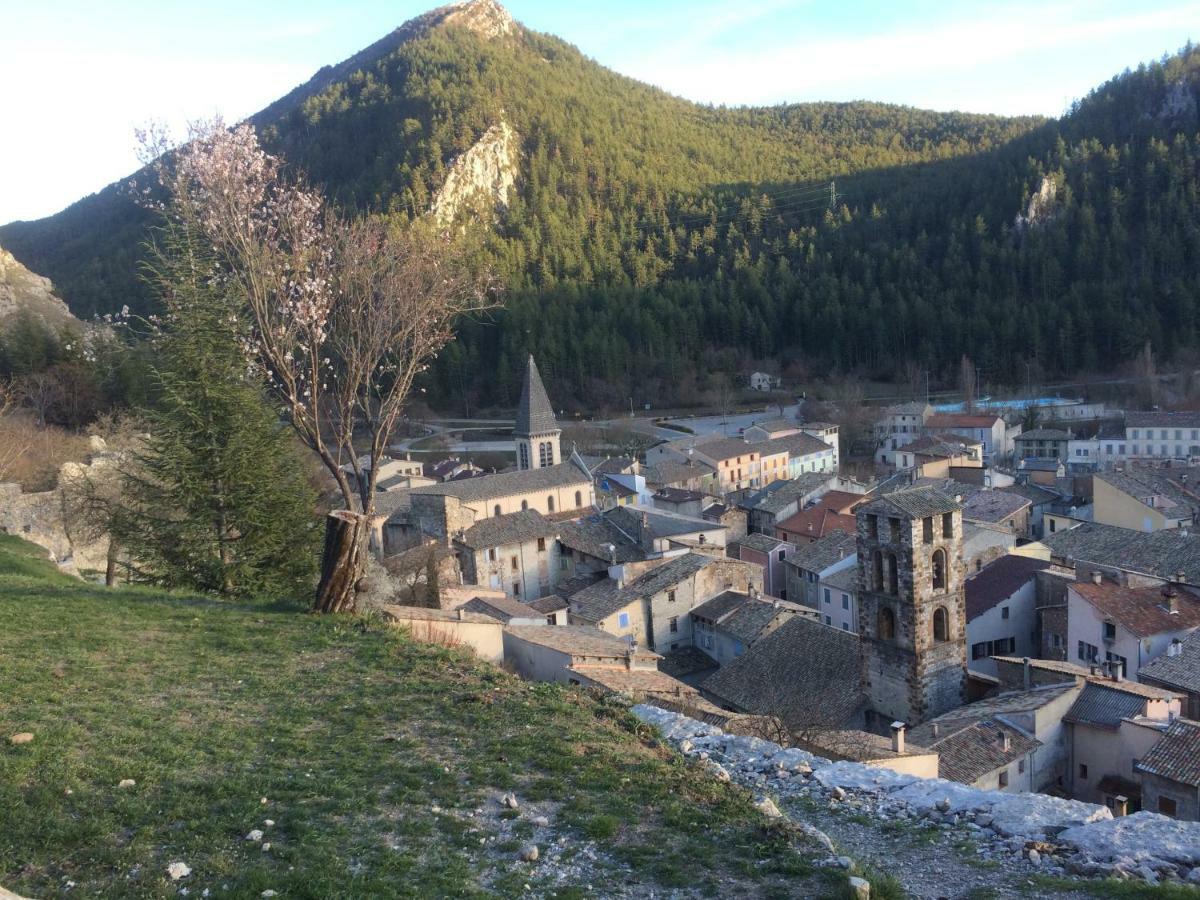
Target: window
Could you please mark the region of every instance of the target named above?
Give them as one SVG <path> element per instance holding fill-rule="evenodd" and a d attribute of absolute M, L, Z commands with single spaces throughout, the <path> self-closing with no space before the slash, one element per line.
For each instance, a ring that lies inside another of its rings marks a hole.
<path fill-rule="evenodd" d="M 1111 652 L 1106 652 L 1105 657 L 1107 662 L 1112 663 L 1119 663 L 1123 674 L 1128 672 L 1128 662 L 1125 657 Z"/>
<path fill-rule="evenodd" d="M 670 617 L 668 621 L 670 633 L 678 633 L 678 617 Z"/>
<path fill-rule="evenodd" d="M 777 554 L 777 558 L 779 561 L 783 561 L 785 557 L 785 549 L 780 549 Z M 702 540 L 704 535 L 701 535 Z"/>
<path fill-rule="evenodd" d="M 1018 760 L 1018 773 L 1023 774 L 1026 770 L 1026 763 L 1025 759 Z"/>
<path fill-rule="evenodd" d="M 939 642 L 945 642 L 948 638 L 948 614 L 945 607 L 939 607 L 934 611 L 933 620 L 933 640 Z"/>
<path fill-rule="evenodd" d="M 845 610 L 849 610 L 849 596 L 844 593 L 841 595 L 842 609 Z"/>
<path fill-rule="evenodd" d="M 868 517 L 868 529 L 869 537 L 877 540 L 879 536 L 878 520 L 877 516 L 872 515 Z"/>
<path fill-rule="evenodd" d="M 519 567 L 518 561 L 518 557 L 514 555 L 511 558 L 511 568 L 513 571 L 517 571 Z"/>
<path fill-rule="evenodd" d="M 1006 606 L 1001 608 L 1001 618 L 1005 620 L 1009 619 L 1010 615 L 1010 608 Z"/>
<path fill-rule="evenodd" d="M 993 656 L 1003 656 L 1015 652 L 1015 637 L 1008 637 L 990 641 L 976 642 L 971 648 L 973 660 L 983 659 Z"/>
<path fill-rule="evenodd" d="M 932 516 L 923 518 L 923 540 L 925 544 L 932 544 L 934 539 L 933 517 Z"/>
<path fill-rule="evenodd" d="M 547 497 L 547 507 L 549 512 L 551 513 L 555 512 L 555 497 L 551 495 Z"/>
<path fill-rule="evenodd" d="M 1116 638 L 1116 626 L 1114 622 L 1105 622 L 1103 625 L 1104 640 L 1109 641 L 1114 641 Z"/>
<path fill-rule="evenodd" d="M 888 592 L 894 595 L 898 593 L 899 589 L 898 578 L 898 568 L 897 559 L 894 554 L 888 553 Z"/>
<path fill-rule="evenodd" d="M 618 627 L 623 628 L 629 627 L 630 619 L 628 612 L 622 612 L 618 614 Z"/>
<path fill-rule="evenodd" d="M 667 598 L 668 602 L 673 603 L 676 601 L 676 592 L 673 590 L 667 592 Z"/>
<path fill-rule="evenodd" d="M 849 623 L 843 621 L 841 625 L 842 630 L 846 631 L 850 631 Z"/>
<path fill-rule="evenodd" d="M 529 445 L 523 442 L 519 443 L 519 468 L 523 470 L 530 468 L 529 451 Z"/>
<path fill-rule="evenodd" d="M 1165 440 L 1168 438 L 1168 433 L 1167 429 L 1160 429 L 1160 439 Z"/>
<path fill-rule="evenodd" d="M 1088 776 L 1088 765 L 1080 763 L 1079 766 L 1079 778 L 1082 780 L 1087 780 Z"/>
<path fill-rule="evenodd" d="M 1063 637 L 1055 632 L 1050 635 L 1051 639 L 1051 646 L 1055 649 L 1061 649 L 1063 646 Z"/>
<path fill-rule="evenodd" d="M 987 658 L 989 655 L 987 651 L 988 642 L 978 642 L 972 645 L 972 660 L 977 660 Z"/>
<path fill-rule="evenodd" d="M 568 571 L 569 567 L 568 561 L 566 557 L 560 557 L 559 561 L 560 571 L 564 572 Z"/>
<path fill-rule="evenodd" d="M 893 640 L 895 636 L 895 616 L 893 611 L 888 607 L 883 607 L 879 610 L 877 631 L 880 640 Z"/>
<path fill-rule="evenodd" d="M 882 556 L 879 550 L 872 551 L 872 588 L 877 591 L 883 591 L 883 575 Z M 874 522 L 874 517 L 870 520 Z"/>
<path fill-rule="evenodd" d="M 575 495 L 575 504 L 576 508 L 582 507 L 582 496 L 581 491 L 576 490 Z"/>
<path fill-rule="evenodd" d="M 931 565 L 932 573 L 932 588 L 936 591 L 945 590 L 946 586 L 946 556 L 944 550 L 940 548 L 933 552 Z"/>
<path fill-rule="evenodd" d="M 1093 662 L 1098 660 L 1099 648 L 1081 640 L 1078 643 L 1077 653 L 1080 660 L 1087 662 Z"/>
<path fill-rule="evenodd" d="M 521 502 L 521 510 L 523 511 L 528 510 L 528 501 L 523 499 Z"/>
<path fill-rule="evenodd" d="M 1050 518 L 1049 523 L 1049 530 L 1052 534 L 1056 532 L 1056 520 Z"/>
<path fill-rule="evenodd" d="M 954 536 L 953 517 L 953 513 L 944 513 L 942 517 L 942 530 L 944 538 L 951 538 Z"/>
<path fill-rule="evenodd" d="M 541 467 L 547 467 L 554 464 L 553 453 L 553 444 L 548 441 L 539 443 L 539 463 Z"/>
<path fill-rule="evenodd" d="M 998 785 L 1001 789 L 1007 787 L 1009 783 L 1009 774 L 1007 769 L 1000 772 L 998 778 Z"/>
<path fill-rule="evenodd" d="M 546 617 L 546 625 L 553 626 L 557 624 L 555 614 L 551 614 Z"/>
<path fill-rule="evenodd" d="M 501 516 L 501 507 L 499 503 L 494 506 L 494 516 Z"/>
<path fill-rule="evenodd" d="M 1131 439 L 1139 439 L 1138 429 L 1131 429 L 1130 436 Z"/>
<path fill-rule="evenodd" d="M 520 586 L 518 582 L 513 582 L 512 589 L 512 593 L 514 597 L 520 596 L 521 592 L 520 590 Z"/>
<path fill-rule="evenodd" d="M 828 614 L 825 617 L 825 623 L 827 626 L 831 626 L 832 622 L 831 623 L 831 618 Z"/>
<path fill-rule="evenodd" d="M 901 523 L 899 519 L 893 517 L 889 517 L 890 540 L 894 543 L 899 543 L 901 539 Z"/>
<path fill-rule="evenodd" d="M 1158 812 L 1163 815 L 1173 817 L 1177 817 L 1177 803 L 1175 799 L 1170 797 L 1160 796 L 1158 799 Z"/>
<path fill-rule="evenodd" d="M 497 559 L 497 548 L 490 548 L 488 551 L 488 555 L 489 561 L 495 562 Z"/>
<path fill-rule="evenodd" d="M 1124 456 L 1126 452 L 1126 445 L 1121 443 L 1118 447 L 1118 455 Z M 1133 452 L 1136 454 L 1136 447 Z"/>
<path fill-rule="evenodd" d="M 829 588 L 825 588 L 823 592 L 824 594 L 824 604 L 831 604 L 831 592 Z"/>
<path fill-rule="evenodd" d="M 538 552 L 545 552 L 546 548 L 546 539 L 543 537 L 539 537 L 537 540 L 537 548 Z"/>

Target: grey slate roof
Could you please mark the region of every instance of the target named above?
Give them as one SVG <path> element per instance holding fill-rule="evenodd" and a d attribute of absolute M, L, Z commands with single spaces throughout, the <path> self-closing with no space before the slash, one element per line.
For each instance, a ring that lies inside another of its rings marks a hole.
<path fill-rule="evenodd" d="M 546 595 L 535 600 L 528 605 L 539 613 L 547 614 L 568 608 L 569 604 L 565 598 L 556 593 Z"/>
<path fill-rule="evenodd" d="M 535 510 L 523 510 L 514 513 L 483 519 L 474 524 L 460 535 L 455 537 L 455 540 L 472 549 L 484 549 L 503 546 L 556 536 L 561 528 L 559 524 L 551 521 Z"/>
<path fill-rule="evenodd" d="M 863 704 L 859 678 L 860 641 L 857 634 L 836 629 L 804 616 L 795 616 L 754 643 L 741 655 L 722 667 L 700 685 L 704 693 L 739 711 L 778 716 L 786 721 L 837 728 L 850 719 Z"/>
<path fill-rule="evenodd" d="M 787 542 L 774 537 L 759 533 L 752 533 L 738 540 L 739 545 L 764 553 L 769 553 L 773 551 L 778 547 L 782 545 L 786 545 Z"/>
<path fill-rule="evenodd" d="M 857 565 L 851 565 L 827 576 L 821 580 L 824 585 L 853 594 L 857 593 L 860 587 L 859 582 L 859 573 Z"/>
<path fill-rule="evenodd" d="M 911 488 L 892 491 L 866 505 L 861 511 L 889 514 L 901 513 L 910 518 L 922 518 L 962 509 L 961 504 L 952 497 L 934 487 L 919 486 Z"/>
<path fill-rule="evenodd" d="M 630 644 L 623 638 L 612 635 L 590 626 L 578 626 L 522 625 L 518 626 L 507 626 L 505 630 L 518 638 L 575 656 L 624 658 Z M 658 659 L 660 654 L 644 649 L 638 649 L 635 656 L 640 659 Z"/>
<path fill-rule="evenodd" d="M 633 468 L 637 461 L 630 457 L 621 456 L 613 458 L 606 458 L 591 466 L 591 473 L 597 478 L 610 474 L 626 474 Z"/>
<path fill-rule="evenodd" d="M 782 611 L 772 601 L 758 598 L 748 598 L 719 623 L 718 627 L 734 636 L 748 645 L 755 642 Z"/>
<path fill-rule="evenodd" d="M 1030 505 L 1031 501 L 1024 497 L 1014 493 L 991 490 L 979 490 L 964 499 L 963 512 L 964 519 L 995 523 L 1004 521 Z"/>
<path fill-rule="evenodd" d="M 999 492 L 1015 494 L 1029 500 L 1032 505 L 1036 506 L 1058 501 L 1062 498 L 1058 494 L 1033 484 L 1015 484 L 994 489 Z"/>
<path fill-rule="evenodd" d="M 1200 509 L 1200 497 L 1193 494 L 1180 482 L 1169 477 L 1170 469 L 1163 472 L 1145 469 L 1132 469 L 1121 472 L 1117 471 L 1098 473 L 1092 477 L 1103 481 L 1122 492 L 1149 506 L 1155 498 L 1161 504 L 1155 507 L 1158 511 L 1172 518 L 1180 519 L 1195 516 Z"/>
<path fill-rule="evenodd" d="M 460 607 L 466 611 L 491 616 L 503 622 L 507 622 L 514 618 L 530 618 L 535 619 L 542 618 L 541 612 L 529 605 L 506 596 L 504 597 L 475 597 L 465 603 Z"/>
<path fill-rule="evenodd" d="M 1174 412 L 1155 411 L 1151 412 L 1127 412 L 1125 416 L 1125 426 L 1130 427 L 1192 428 L 1200 428 L 1200 412 L 1190 411 Z"/>
<path fill-rule="evenodd" d="M 669 652 L 664 655 L 659 665 L 660 671 L 675 678 L 683 678 L 716 669 L 718 664 L 702 650 L 689 645 Z"/>
<path fill-rule="evenodd" d="M 605 512 L 606 518 L 630 535 L 636 535 L 639 517 L 644 516 L 648 527 L 655 537 L 663 538 L 725 528 L 720 524 L 703 518 L 687 516 L 667 511 L 641 506 L 619 506 Z"/>
<path fill-rule="evenodd" d="M 1063 717 L 1063 721 L 1091 725 L 1112 730 L 1119 728 L 1122 719 L 1136 716 L 1144 713 L 1146 700 L 1133 694 L 1108 687 L 1097 682 L 1088 681 L 1079 696 L 1071 707 Z"/>
<path fill-rule="evenodd" d="M 1007 599 L 1034 577 L 1038 571 L 1048 568 L 1052 565 L 1048 561 L 1012 554 L 999 558 L 968 578 L 965 583 L 966 611 L 968 623 L 995 607 L 999 603 Z"/>
<path fill-rule="evenodd" d="M 1164 654 L 1139 669 L 1139 678 L 1144 678 L 1154 682 L 1189 692 L 1200 693 L 1200 629 L 1182 641 L 1178 655 Z"/>
<path fill-rule="evenodd" d="M 856 552 L 856 536 L 840 531 L 834 531 L 813 542 L 801 545 L 784 560 L 785 565 L 789 565 L 812 572 L 820 572 L 837 562 Z"/>
<path fill-rule="evenodd" d="M 1162 737 L 1138 763 L 1136 769 L 1141 772 L 1150 773 L 1174 781 L 1194 786 L 1200 786 L 1200 722 L 1179 718 L 1172 723 Z"/>
<path fill-rule="evenodd" d="M 1200 585 L 1200 539 L 1193 534 L 1186 536 L 1176 529 L 1165 529 L 1148 533 L 1092 522 L 1084 522 L 1068 530 L 1048 535 L 1041 542 L 1050 547 L 1053 558 L 1086 563 L 1099 563 L 1128 571 L 1168 578 L 1177 572 L 1184 572 L 1187 584 Z"/>
<path fill-rule="evenodd" d="M 625 533 L 601 514 L 592 514 L 577 520 L 559 523 L 559 542 L 572 550 L 602 560 L 607 564 L 612 564 L 614 553 L 616 563 L 628 562 L 645 558 L 646 553 L 630 534 Z M 613 545 L 611 554 L 607 545 Z"/>
<path fill-rule="evenodd" d="M 687 553 L 670 560 L 641 575 L 621 588 L 617 588 L 615 580 L 606 579 L 582 590 L 572 597 L 570 603 L 571 614 L 587 622 L 599 622 L 641 598 L 654 595 L 686 580 L 714 561 L 711 557 L 693 553 Z"/>
<path fill-rule="evenodd" d="M 591 477 L 570 461 L 551 466 L 533 469 L 497 473 L 456 481 L 416 488 L 409 492 L 410 495 L 441 495 L 454 497 L 464 502 L 472 502 L 564 487 L 581 486 L 591 486 Z"/>
<path fill-rule="evenodd" d="M 1071 435 L 1069 431 L 1050 428 L 1036 428 L 1016 436 L 1015 441 L 1025 441 L 1029 440 L 1036 441 L 1064 441 L 1070 439 Z"/>
<path fill-rule="evenodd" d="M 532 354 L 529 355 L 513 434 L 519 436 L 528 436 L 558 431 L 559 427 L 542 380 Z"/>
<path fill-rule="evenodd" d="M 713 475 L 715 471 L 712 466 L 698 460 L 687 462 L 671 460 L 665 460 L 658 463 L 643 467 L 642 472 L 648 484 L 653 485 L 667 486 Z"/>
<path fill-rule="evenodd" d="M 745 509 L 769 513 L 777 513 L 795 501 L 818 491 L 832 480 L 833 476 L 827 473 L 805 473 L 794 479 L 774 481 L 739 504 Z"/>
<path fill-rule="evenodd" d="M 986 718 L 969 723 L 932 742 L 927 748 L 938 753 L 938 777 L 966 784 L 972 784 L 980 778 L 1025 756 L 1043 743 L 1027 733 L 998 719 Z M 1008 737 L 1008 749 L 1004 750 L 1001 734 Z"/>

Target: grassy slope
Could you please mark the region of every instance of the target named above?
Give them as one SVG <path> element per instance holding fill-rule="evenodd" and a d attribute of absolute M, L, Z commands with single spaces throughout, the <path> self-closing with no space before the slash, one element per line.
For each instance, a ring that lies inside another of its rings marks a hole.
<path fill-rule="evenodd" d="M 285 896 L 468 896 L 556 891 L 559 897 L 588 893 L 587 885 L 551 884 L 552 865 L 518 863 L 515 850 L 532 835 L 547 853 L 547 832 L 533 833 L 532 808 L 550 812 L 553 837 L 567 837 L 563 860 L 591 845 L 602 860 L 585 878 L 634 892 L 696 883 L 703 894 L 818 895 L 834 883 L 813 874 L 781 830 L 766 828 L 744 792 L 697 775 L 637 726 L 625 710 L 577 691 L 525 683 L 456 652 L 414 644 L 394 631 L 360 621 L 311 618 L 291 608 L 231 604 L 137 590 L 110 592 L 66 578 L 17 538 L 0 538 L 0 886 L 42 898 L 66 891 L 105 896 L 166 896 L 177 891 L 164 872 L 177 859 L 194 869 L 184 882 L 192 895 L 255 896 L 270 888 Z M 496 796 L 514 789 L 524 802 L 519 813 L 499 813 Z M 269 853 L 243 837 L 270 817 Z M 32 744 L 12 747 L 6 738 L 22 730 L 36 733 Z M 134 788 L 116 787 L 125 777 L 137 780 Z"/>

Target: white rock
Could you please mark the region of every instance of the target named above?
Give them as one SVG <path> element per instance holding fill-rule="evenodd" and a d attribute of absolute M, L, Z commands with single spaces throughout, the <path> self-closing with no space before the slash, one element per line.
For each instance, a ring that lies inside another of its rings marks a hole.
<path fill-rule="evenodd" d="M 272 846 L 270 842 L 264 842 L 261 846 L 262 852 L 269 852 Z"/>
<path fill-rule="evenodd" d="M 535 845 L 532 844 L 522 847 L 519 854 L 522 861 L 531 862 L 535 862 L 539 857 L 539 848 Z"/>
<path fill-rule="evenodd" d="M 264 898 L 268 898 L 277 896 L 277 892 L 271 889 L 266 889 L 259 895 Z"/>
<path fill-rule="evenodd" d="M 856 900 L 869 900 L 870 896 L 870 885 L 868 881 L 860 877 L 850 876 L 849 881 L 850 895 Z"/>
<path fill-rule="evenodd" d="M 504 807 L 511 809 L 517 809 L 519 806 L 519 802 L 514 793 L 505 793 L 501 799 L 501 802 Z"/>
<path fill-rule="evenodd" d="M 256 842 L 261 841 L 263 837 L 263 831 L 258 829 L 253 829 L 245 836 L 245 840 Z"/>
<path fill-rule="evenodd" d="M 177 861 L 170 864 L 167 868 L 167 873 L 172 880 L 178 880 L 186 877 L 191 874 L 191 869 L 187 864 L 181 861 Z"/>
<path fill-rule="evenodd" d="M 1034 848 L 1028 849 L 1028 859 L 1034 866 L 1040 865 L 1041 861 L 1041 856 L 1038 850 Z"/>
<path fill-rule="evenodd" d="M 272 827 L 275 825 L 275 821 L 271 819 L 265 819 L 263 824 L 267 827 Z"/>
<path fill-rule="evenodd" d="M 782 814 L 772 799 L 768 797 L 761 800 L 756 804 L 756 808 L 765 816 L 772 819 L 780 818 Z"/>
<path fill-rule="evenodd" d="M 853 868 L 853 860 L 847 856 L 840 856 L 837 860 L 838 867 L 848 870 Z"/>
<path fill-rule="evenodd" d="M 117 786 L 121 789 L 125 789 L 130 788 L 136 786 L 136 780 L 127 778 L 120 781 Z"/>
<path fill-rule="evenodd" d="M 1072 845 L 1089 858 L 1097 861 L 1118 863 L 1127 869 L 1156 858 L 1178 865 L 1200 868 L 1200 822 L 1187 822 L 1144 811 L 1127 816 L 1099 821 L 1068 828 L 1058 836 L 1058 840 Z"/>
<path fill-rule="evenodd" d="M 544 816 L 537 816 L 532 820 L 533 824 L 537 827 L 548 827 L 550 823 L 548 818 Z"/>

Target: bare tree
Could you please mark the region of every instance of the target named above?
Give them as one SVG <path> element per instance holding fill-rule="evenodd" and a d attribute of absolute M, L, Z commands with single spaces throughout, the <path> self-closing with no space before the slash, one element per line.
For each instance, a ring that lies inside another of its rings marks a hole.
<path fill-rule="evenodd" d="M 404 411 L 414 380 L 452 337 L 459 316 L 494 304 L 491 280 L 471 272 L 460 244 L 420 226 L 403 230 L 379 218 L 347 220 L 327 210 L 321 196 L 284 174 L 282 161 L 264 152 L 248 123 L 227 130 L 219 121 L 193 127 L 190 142 L 166 155 L 161 141 L 147 143 L 170 199 L 163 210 L 171 219 L 208 237 L 220 262 L 212 277 L 228 279 L 243 292 L 249 328 L 231 322 L 231 334 L 245 333 L 248 361 L 260 368 L 302 441 L 314 451 L 336 482 L 346 507 L 329 514 L 321 576 L 313 608 L 318 612 L 352 611 L 364 568 L 379 462 Z"/>
<path fill-rule="evenodd" d="M 968 356 L 964 354 L 961 359 L 960 366 L 960 373 L 961 385 L 964 395 L 964 411 L 970 413 L 974 411 L 977 395 L 977 379 L 976 368 Z"/>
<path fill-rule="evenodd" d="M 0 483 L 10 481 L 15 472 L 16 464 L 27 451 L 30 443 L 27 439 L 19 435 L 15 429 L 4 429 L 5 439 L 0 440 Z M 9 416 L 17 407 L 17 393 L 10 384 L 0 383 L 0 422 Z"/>

